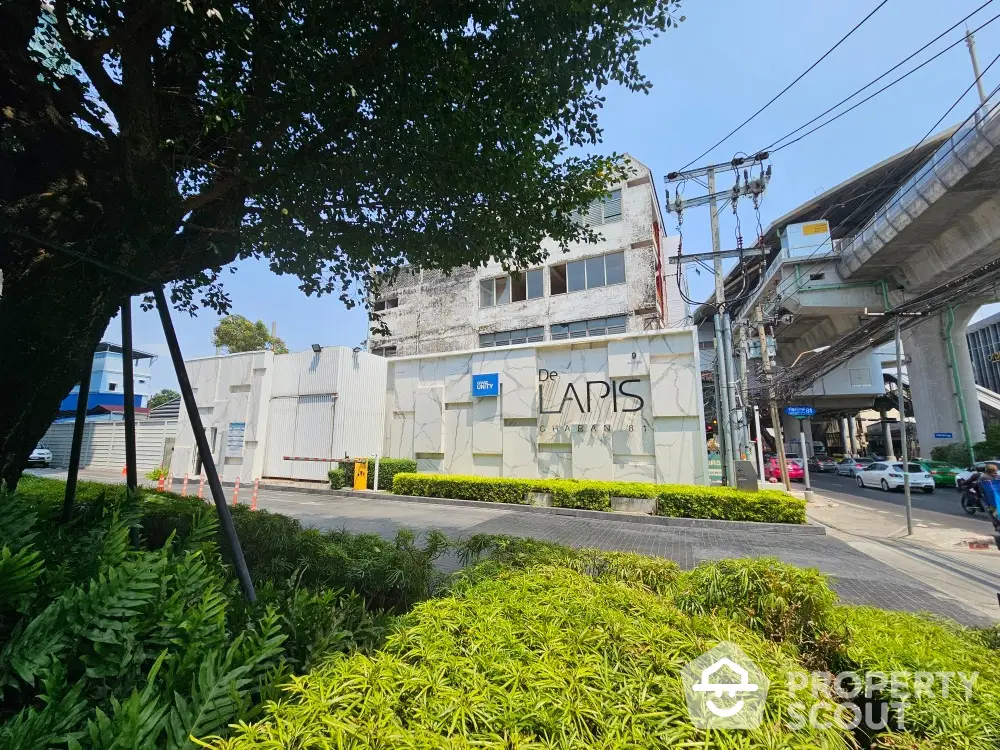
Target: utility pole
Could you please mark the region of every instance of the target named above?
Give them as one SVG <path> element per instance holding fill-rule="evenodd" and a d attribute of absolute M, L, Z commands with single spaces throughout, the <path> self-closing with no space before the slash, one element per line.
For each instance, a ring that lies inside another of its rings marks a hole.
<path fill-rule="evenodd" d="M 981 120 L 981 107 L 986 104 L 987 98 L 980 70 L 978 58 L 975 46 L 975 39 L 973 33 L 967 27 L 966 34 L 966 41 L 970 55 L 981 105 L 975 112 L 975 118 L 977 125 Z"/>
<path fill-rule="evenodd" d="M 898 405 L 900 420 L 901 448 L 903 467 L 905 510 L 908 536 L 913 534 L 911 511 L 911 494 L 909 472 L 906 421 L 904 403 L 904 396 L 902 374 L 902 348 L 900 322 L 900 316 L 896 315 L 895 324 L 895 340 L 897 379 Z"/>
<path fill-rule="evenodd" d="M 922 317 L 922 313 L 907 313 L 903 312 L 891 313 L 871 313 L 866 307 L 861 318 L 880 317 L 890 314 L 894 314 L 895 332 L 896 374 L 902 460 L 905 509 L 907 528 L 907 535 L 913 535 L 911 493 L 909 471 L 909 454 L 907 442 L 907 429 L 903 388 L 901 324 L 901 319 L 905 317 L 917 318 Z"/>
<path fill-rule="evenodd" d="M 715 300 L 717 312 L 713 321 L 715 332 L 715 342 L 717 362 L 718 385 L 722 410 L 718 416 L 720 428 L 723 438 L 722 452 L 726 483 L 733 485 L 735 475 L 735 437 L 732 429 L 731 416 L 735 407 L 731 394 L 729 358 L 723 326 L 723 321 L 725 314 L 725 278 L 722 263 L 718 208 L 716 189 L 715 168 L 709 167 L 706 173 L 709 202 L 713 264 L 715 279 Z"/>
<path fill-rule="evenodd" d="M 714 306 L 716 310 L 713 320 L 717 366 L 715 372 L 719 434 L 726 482 L 732 486 L 735 482 L 735 461 L 746 454 L 748 438 L 745 428 L 746 418 L 741 419 L 737 406 L 738 381 L 733 356 L 733 344 L 725 291 L 725 275 L 722 262 L 723 258 L 762 255 L 760 248 L 729 250 L 724 251 L 721 246 L 719 223 L 719 200 L 728 200 L 734 205 L 740 197 L 753 196 L 756 201 L 765 190 L 771 174 L 770 166 L 764 173 L 762 163 L 769 155 L 763 152 L 752 157 L 735 159 L 731 162 L 687 171 L 670 173 L 666 176 L 667 211 L 677 213 L 679 222 L 683 223 L 683 212 L 686 207 L 709 205 L 712 251 L 685 257 L 679 252 L 677 257 L 669 259 L 671 263 L 697 262 L 707 255 L 712 256 L 715 286 Z M 669 183 L 702 176 L 706 178 L 708 194 L 688 201 L 677 190 L 675 201 L 671 204 Z M 736 185 L 730 190 L 717 192 L 716 169 L 736 170 L 737 178 Z M 744 169 L 744 180 L 740 182 L 738 167 L 760 163 L 762 170 L 759 179 L 751 180 Z"/>
<path fill-rule="evenodd" d="M 791 486 L 787 468 L 787 462 L 784 447 L 783 431 L 781 426 L 780 415 L 777 404 L 776 396 L 771 377 L 771 364 L 767 346 L 767 341 L 763 318 L 763 308 L 759 304 L 756 309 L 757 328 L 761 346 L 761 356 L 768 388 L 768 397 L 772 423 L 774 428 L 776 447 L 778 455 L 781 475 L 787 491 L 791 492 Z"/>

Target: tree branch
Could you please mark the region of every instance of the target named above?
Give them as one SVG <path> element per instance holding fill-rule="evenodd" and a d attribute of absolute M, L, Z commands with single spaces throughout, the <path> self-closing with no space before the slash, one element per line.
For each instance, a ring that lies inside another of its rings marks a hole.
<path fill-rule="evenodd" d="M 103 66 L 102 56 L 95 54 L 96 48 L 74 33 L 70 25 L 67 13 L 67 0 L 61 0 L 56 3 L 55 10 L 58 31 L 61 43 L 71 56 L 76 59 L 95 88 L 108 107 L 114 111 L 119 103 L 119 86 L 112 80 Z"/>

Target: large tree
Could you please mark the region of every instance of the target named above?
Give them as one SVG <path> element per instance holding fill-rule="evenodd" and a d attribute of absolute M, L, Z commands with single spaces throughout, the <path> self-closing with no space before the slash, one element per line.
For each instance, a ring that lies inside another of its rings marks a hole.
<path fill-rule="evenodd" d="M 213 331 L 212 345 L 229 353 L 249 352 L 267 349 L 277 354 L 283 354 L 288 352 L 286 344 L 280 337 L 272 336 L 265 323 L 259 320 L 254 323 L 244 316 L 240 315 L 228 315 L 222 319 Z"/>
<path fill-rule="evenodd" d="M 612 81 L 639 93 L 650 87 L 637 66 L 637 52 L 676 19 L 676 0 L 242 0 L 51 0 L 2 0 L 0 9 L 0 266 L 4 274 L 0 321 L 0 477 L 16 481 L 25 458 L 75 381 L 122 299 L 168 282 L 173 305 L 190 311 L 203 304 L 224 312 L 230 303 L 220 283 L 221 268 L 239 258 L 266 258 L 276 273 L 297 275 L 304 293 L 338 293 L 351 305 L 363 296 L 364 288 L 403 264 L 446 269 L 495 257 L 514 267 L 537 261 L 545 234 L 563 244 L 589 235 L 570 215 L 600 195 L 622 162 L 617 158 L 572 156 L 599 141 L 600 89 Z M 66 255 L 65 248 L 102 265 Z"/>

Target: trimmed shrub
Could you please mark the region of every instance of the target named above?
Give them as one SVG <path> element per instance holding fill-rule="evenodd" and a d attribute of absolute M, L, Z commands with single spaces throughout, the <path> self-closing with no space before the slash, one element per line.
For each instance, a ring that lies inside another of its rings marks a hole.
<path fill-rule="evenodd" d="M 400 473 L 417 471 L 417 464 L 415 460 L 383 457 L 379 462 L 379 488 L 374 487 L 375 477 L 375 461 L 371 458 L 368 463 L 368 489 L 374 489 L 393 490 L 393 480 L 396 474 Z"/>
<path fill-rule="evenodd" d="M 668 594 L 681 569 L 675 562 L 663 558 L 649 557 L 633 553 L 608 551 L 587 548 L 577 549 L 554 543 L 500 535 L 476 535 L 453 545 L 463 565 L 481 559 L 485 560 L 462 576 L 467 581 L 475 581 L 494 576 L 502 569 L 524 569 L 541 566 L 565 567 L 601 580 L 614 580 L 644 588 L 659 594 Z"/>
<path fill-rule="evenodd" d="M 393 490 L 395 494 L 518 504 L 524 504 L 526 492 L 551 492 L 554 507 L 610 511 L 610 497 L 656 498 L 658 515 L 672 517 L 805 524 L 805 501 L 780 491 L 768 490 L 747 492 L 729 488 L 583 480 L 537 479 L 401 473 L 394 477 Z"/>
<path fill-rule="evenodd" d="M 680 610 L 693 615 L 720 615 L 728 617 L 776 642 L 790 641 L 809 650 L 829 643 L 830 620 L 837 597 L 827 584 L 825 577 L 816 570 L 796 568 L 775 558 L 753 558 L 704 562 L 692 570 L 681 574 L 677 580 L 674 601 Z"/>
<path fill-rule="evenodd" d="M 657 514 L 662 516 L 740 521 L 801 524 L 806 522 L 805 501 L 781 491 L 767 490 L 748 492 L 726 487 L 712 487 L 673 485 L 657 486 Z"/>
<path fill-rule="evenodd" d="M 866 607 L 845 606 L 836 608 L 834 620 L 847 631 L 841 662 L 834 665 L 837 671 L 884 674 L 887 683 L 891 674 L 906 674 L 906 686 L 913 686 L 915 673 L 924 673 L 932 682 L 924 682 L 927 690 L 907 690 L 907 696 L 893 696 L 890 685 L 875 690 L 872 711 L 876 718 L 886 709 L 890 716 L 889 729 L 895 729 L 897 718 L 902 719 L 907 734 L 883 733 L 875 737 L 874 748 L 967 748 L 971 750 L 994 750 L 1000 746 L 1000 653 L 984 645 L 977 635 L 946 622 L 908 613 L 892 612 Z M 897 717 L 890 704 L 897 701 L 903 703 L 902 716 Z M 946 690 L 940 673 L 951 673 Z M 974 674 L 974 681 L 968 692 L 962 678 L 971 681 Z M 903 737 L 911 737 L 917 740 L 907 745 Z"/>
<path fill-rule="evenodd" d="M 790 729 L 785 724 L 789 706 L 788 675 L 799 668 L 793 658 L 757 635 L 727 620 L 692 619 L 676 610 L 666 599 L 616 582 L 598 582 L 565 569 L 544 568 L 507 574 L 475 585 L 461 595 L 419 604 L 375 655 L 337 656 L 287 686 L 283 700 L 270 704 L 266 720 L 236 728 L 234 738 L 213 743 L 218 750 L 246 750 L 263 747 L 440 748 L 667 748 L 682 747 L 743 748 L 853 748 L 849 734 L 839 727 Z M 683 665 L 723 639 L 737 642 L 769 678 L 771 685 L 761 727 L 737 732 L 699 730 L 688 719 L 680 671 Z M 807 713 L 818 699 L 799 695 Z"/>
<path fill-rule="evenodd" d="M 340 468 L 335 469 L 331 469 L 328 473 L 329 480 L 331 489 L 337 490 L 343 488 L 346 484 L 346 476 L 344 470 Z"/>

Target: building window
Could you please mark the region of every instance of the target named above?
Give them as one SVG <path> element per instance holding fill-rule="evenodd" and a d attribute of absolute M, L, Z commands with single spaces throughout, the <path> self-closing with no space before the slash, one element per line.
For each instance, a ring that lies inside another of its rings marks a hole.
<path fill-rule="evenodd" d="M 510 276 L 511 298 L 511 302 L 517 302 L 532 299 L 540 298 L 544 295 L 542 269 L 535 269 L 522 273 L 515 273 Z"/>
<path fill-rule="evenodd" d="M 109 382 L 109 391 L 116 391 L 117 387 L 117 383 L 113 382 Z"/>
<path fill-rule="evenodd" d="M 535 269 L 530 271 L 480 281 L 480 307 L 491 307 L 512 302 L 518 302 L 543 297 L 542 269 Z"/>
<path fill-rule="evenodd" d="M 566 294 L 567 290 L 566 264 L 560 264 L 549 267 L 550 283 L 550 295 L 556 295 Z"/>
<path fill-rule="evenodd" d="M 556 265 L 550 267 L 550 293 L 554 295 L 620 284 L 625 282 L 624 252 L 617 252 Z"/>
<path fill-rule="evenodd" d="M 599 226 L 620 220 L 622 215 L 622 189 L 615 189 L 607 197 L 593 201 L 584 212 L 579 212 L 574 215 L 574 220 L 587 226 Z"/>
<path fill-rule="evenodd" d="M 626 332 L 627 324 L 627 316 L 622 315 L 605 318 L 600 318 L 551 325 L 551 340 L 559 340 L 619 334 Z"/>
<path fill-rule="evenodd" d="M 712 350 L 716 347 L 714 341 L 699 341 L 699 350 Z"/>
<path fill-rule="evenodd" d="M 544 340 L 544 327 L 531 327 L 533 328 L 520 329 L 509 331 L 480 334 L 479 341 L 479 347 L 484 348 L 522 344 L 532 342 L 540 342 Z"/>
<path fill-rule="evenodd" d="M 397 346 L 385 346 L 383 347 L 376 347 L 371 349 L 370 353 L 382 357 L 391 357 L 396 356 L 397 350 Z"/>
<path fill-rule="evenodd" d="M 398 298 L 392 298 L 376 301 L 372 309 L 376 312 L 397 308 L 399 303 Z"/>

